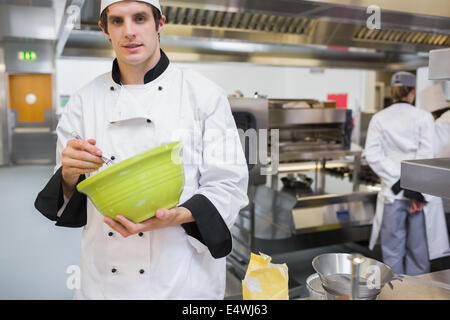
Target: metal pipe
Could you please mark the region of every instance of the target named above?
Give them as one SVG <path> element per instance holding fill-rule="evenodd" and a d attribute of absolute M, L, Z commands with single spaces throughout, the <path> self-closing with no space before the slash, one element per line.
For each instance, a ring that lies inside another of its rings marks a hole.
<path fill-rule="evenodd" d="M 351 299 L 354 300 L 359 300 L 359 284 L 360 272 L 361 264 L 365 261 L 364 257 L 358 254 L 354 254 L 349 257 L 350 258 L 352 262 L 352 268 L 351 289 Z"/>

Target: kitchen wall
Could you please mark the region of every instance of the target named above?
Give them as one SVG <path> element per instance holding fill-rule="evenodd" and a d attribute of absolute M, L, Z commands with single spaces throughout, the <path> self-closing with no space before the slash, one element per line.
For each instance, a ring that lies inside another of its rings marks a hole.
<path fill-rule="evenodd" d="M 199 64 L 189 63 L 178 63 L 178 65 L 195 69 L 220 85 L 229 93 L 239 90 L 243 92 L 245 96 L 252 96 L 256 90 L 260 94 L 268 95 L 269 98 L 306 98 L 322 100 L 327 100 L 327 94 L 337 94 L 348 93 L 348 107 L 354 110 L 358 110 L 365 107 L 366 89 L 366 75 L 373 72 L 360 70 L 330 69 L 317 70 L 313 71 L 308 68 L 277 67 L 243 64 L 231 64 L 203 63 Z"/>
<path fill-rule="evenodd" d="M 112 63 L 112 59 L 99 59 L 56 59 L 56 90 L 58 98 L 57 114 L 61 113 L 63 109 L 60 104 L 60 95 L 69 96 L 73 94 L 96 77 L 111 70 Z"/>
<path fill-rule="evenodd" d="M 90 82 L 96 77 L 106 72 L 111 71 L 112 63 L 113 59 L 79 59 L 65 58 L 56 60 L 56 67 L 57 89 L 59 94 L 68 94 L 70 95 L 74 93 L 79 89 Z"/>

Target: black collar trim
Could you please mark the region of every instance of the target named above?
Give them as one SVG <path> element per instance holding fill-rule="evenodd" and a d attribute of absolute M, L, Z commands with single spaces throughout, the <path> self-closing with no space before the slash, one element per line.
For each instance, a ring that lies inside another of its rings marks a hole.
<path fill-rule="evenodd" d="M 156 79 L 166 70 L 169 65 L 170 62 L 168 58 L 165 53 L 161 50 L 160 49 L 161 55 L 161 57 L 159 61 L 154 68 L 153 68 L 146 73 L 144 77 L 144 84 L 146 84 Z M 120 71 L 118 63 L 117 58 L 113 61 L 112 74 L 112 76 L 113 80 L 116 84 L 121 85 L 121 80 Z"/>

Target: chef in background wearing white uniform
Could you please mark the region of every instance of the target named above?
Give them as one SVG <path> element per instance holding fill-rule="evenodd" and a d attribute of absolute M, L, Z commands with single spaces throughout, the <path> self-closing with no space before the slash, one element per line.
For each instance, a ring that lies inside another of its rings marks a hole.
<path fill-rule="evenodd" d="M 425 159 L 434 158 L 433 147 L 434 125 L 432 116 L 427 112 L 414 107 L 416 80 L 415 75 L 407 72 L 398 72 L 391 78 L 392 96 L 394 104 L 374 115 L 369 125 L 365 149 L 365 156 L 371 168 L 381 179 L 382 187 L 377 199 L 377 204 L 369 247 L 373 249 L 378 240 L 380 240 L 383 261 L 392 268 L 394 272 L 399 274 L 416 275 L 430 272 L 430 260 L 450 255 L 448 237 L 442 203 L 441 199 L 409 190 L 404 190 L 400 187 L 401 165 L 402 160 Z"/>
<path fill-rule="evenodd" d="M 422 108 L 430 112 L 435 120 L 435 135 L 433 140 L 434 154 L 436 158 L 450 158 L 450 109 L 447 102 L 441 84 L 436 84 L 422 90 L 419 95 Z M 447 214 L 447 220 L 450 219 L 449 215 L 450 209 L 450 199 L 442 198 L 444 206 L 444 210 Z"/>
<path fill-rule="evenodd" d="M 132 1 L 102 0 L 100 26 L 111 43 L 116 55 L 111 72 L 101 75 L 72 96 L 58 125 L 57 162 L 54 175 L 35 200 L 35 207 L 46 217 L 62 227 L 83 227 L 80 264 L 81 274 L 81 287 L 75 291 L 75 299 L 223 299 L 225 294 L 226 274 L 226 256 L 231 252 L 232 242 L 230 230 L 239 212 L 247 203 L 248 168 L 227 97 L 222 89 L 196 72 L 174 67 L 159 46 L 159 34 L 164 25 L 165 20 L 158 0 Z M 101 155 L 112 156 L 116 163 L 158 146 L 177 141 L 181 141 L 185 183 L 178 207 L 162 208 L 156 212 L 156 216 L 136 225 L 118 214 L 119 223 L 101 215 L 86 196 L 77 192 L 76 184 L 105 168 Z M 78 133 L 84 140 L 73 140 L 72 132 Z"/>
<path fill-rule="evenodd" d="M 450 108 L 447 103 L 441 84 L 436 84 L 426 88 L 420 92 L 420 99 L 422 107 L 426 110 L 430 112 L 435 120 L 434 155 L 439 158 L 450 157 Z"/>

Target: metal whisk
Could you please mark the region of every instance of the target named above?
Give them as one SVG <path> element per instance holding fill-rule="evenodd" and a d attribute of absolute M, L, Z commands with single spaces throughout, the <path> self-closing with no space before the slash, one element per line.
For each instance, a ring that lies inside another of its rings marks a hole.
<path fill-rule="evenodd" d="M 113 165 L 114 164 L 113 160 L 102 155 L 101 157 L 104 162 L 107 166 Z M 75 132 L 73 132 L 71 133 L 73 138 L 80 140 L 85 140 L 82 137 Z"/>

